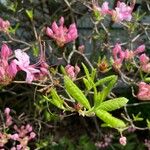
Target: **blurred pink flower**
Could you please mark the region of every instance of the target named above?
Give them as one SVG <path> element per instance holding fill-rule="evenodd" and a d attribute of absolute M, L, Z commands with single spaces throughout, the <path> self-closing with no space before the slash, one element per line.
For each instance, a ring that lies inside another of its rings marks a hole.
<path fill-rule="evenodd" d="M 1 17 L 0 20 L 0 31 L 2 31 L 6 32 L 10 26 L 10 22 L 8 20 L 4 21 Z"/>
<path fill-rule="evenodd" d="M 14 63 L 20 68 L 18 69 L 26 72 L 26 82 L 31 83 L 32 81 L 36 81 L 42 79 L 48 75 L 49 71 L 48 72 L 48 67 L 49 67 L 45 60 L 44 56 L 41 53 L 40 58 L 40 59 L 38 63 L 31 65 L 30 64 L 30 59 L 28 55 L 26 55 L 28 54 L 22 51 L 23 50 L 17 49 L 19 50 L 15 50 L 15 57 L 18 58 L 14 60 Z"/>
<path fill-rule="evenodd" d="M 139 46 L 134 52 L 135 55 L 141 53 L 145 51 L 145 45 L 143 44 Z"/>
<path fill-rule="evenodd" d="M 64 25 L 64 19 L 62 16 L 59 21 L 59 26 L 57 25 L 55 21 L 52 24 L 51 28 L 47 27 L 46 29 L 46 33 L 47 35 L 55 40 L 58 46 L 63 47 L 64 45 L 65 44 L 75 40 L 78 36 L 76 25 L 75 23 L 71 24 L 69 27 L 69 29 L 67 29 Z"/>
<path fill-rule="evenodd" d="M 125 57 L 125 53 L 123 52 L 121 47 L 120 44 L 117 43 L 113 49 L 113 53 L 112 51 L 114 60 L 113 66 L 118 69 L 120 69 L 122 65 L 123 61 Z"/>
<path fill-rule="evenodd" d="M 126 21 L 131 21 L 132 16 L 131 12 L 132 14 L 132 8 L 131 7 L 126 5 L 124 2 L 119 2 L 118 0 L 117 6 L 114 11 L 113 9 L 112 12 L 112 17 L 115 22 L 120 22 L 125 20 Z"/>
<path fill-rule="evenodd" d="M 140 59 L 140 64 L 143 65 L 147 64 L 149 62 L 149 58 L 145 53 L 141 55 L 140 54 L 139 61 Z"/>
<path fill-rule="evenodd" d="M 131 60 L 132 59 L 137 55 L 145 51 L 145 45 L 144 44 L 140 46 L 134 51 L 126 49 L 128 50 L 125 50 L 125 59 L 127 60 Z"/>
<path fill-rule="evenodd" d="M 139 56 L 141 70 L 145 72 L 146 73 L 150 73 L 150 64 L 149 60 L 150 60 L 148 56 L 144 53 L 145 54 L 140 55 L 140 58 Z"/>
<path fill-rule="evenodd" d="M 11 64 L 8 63 L 9 58 L 12 54 L 12 52 L 10 48 L 5 44 L 3 44 L 1 48 L 0 57 L 0 80 L 1 84 L 6 85 L 10 83 L 15 76 L 17 72 L 17 68 L 16 65 L 13 60 L 9 63 Z"/>
<path fill-rule="evenodd" d="M 119 143 L 124 146 L 127 144 L 127 140 L 126 137 L 122 136 L 121 136 L 119 140 Z"/>
<path fill-rule="evenodd" d="M 5 123 L 6 127 L 10 127 L 8 126 L 12 125 L 13 121 L 12 122 L 12 117 L 10 115 L 10 108 L 5 108 L 4 113 L 6 118 L 6 122 Z"/>
<path fill-rule="evenodd" d="M 77 76 L 80 71 L 80 68 L 76 65 L 75 67 L 71 65 L 68 64 L 65 68 L 65 70 L 68 76 L 73 80 L 75 80 Z"/>
<path fill-rule="evenodd" d="M 28 54 L 22 51 L 23 50 L 17 49 L 19 50 L 15 50 L 15 57 L 18 58 L 14 60 L 15 64 L 19 67 L 19 69 L 26 72 L 26 80 L 29 84 L 30 83 L 34 80 L 34 75 L 35 73 L 39 73 L 41 71 L 37 69 L 36 69 L 34 65 L 30 65 L 30 59 L 28 55 L 26 55 Z"/>
<path fill-rule="evenodd" d="M 99 12 L 100 17 L 101 16 L 104 16 L 108 14 L 111 14 L 111 12 L 108 5 L 109 5 L 109 2 L 104 2 L 100 8 L 98 5 L 98 4 L 93 3 L 93 10 Z"/>
<path fill-rule="evenodd" d="M 141 100 L 150 100 L 150 85 L 145 83 L 146 82 L 140 82 L 138 86 L 139 86 L 139 90 L 137 96 L 138 99 Z"/>

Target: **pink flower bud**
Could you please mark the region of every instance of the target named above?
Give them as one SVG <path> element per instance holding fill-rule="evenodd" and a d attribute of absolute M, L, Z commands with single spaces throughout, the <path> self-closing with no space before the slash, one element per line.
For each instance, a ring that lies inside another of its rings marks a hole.
<path fill-rule="evenodd" d="M 6 116 L 7 114 L 7 117 L 10 113 L 10 108 L 5 108 L 4 112 Z"/>
<path fill-rule="evenodd" d="M 127 140 L 126 137 L 122 136 L 121 136 L 119 140 L 119 143 L 124 146 L 127 144 Z"/>
<path fill-rule="evenodd" d="M 37 135 L 33 132 L 31 132 L 30 135 L 29 140 L 30 138 L 30 140 L 35 138 L 36 136 Z"/>
<path fill-rule="evenodd" d="M 136 54 L 137 54 L 141 53 L 145 51 L 145 45 L 144 44 L 140 46 L 133 52 Z"/>

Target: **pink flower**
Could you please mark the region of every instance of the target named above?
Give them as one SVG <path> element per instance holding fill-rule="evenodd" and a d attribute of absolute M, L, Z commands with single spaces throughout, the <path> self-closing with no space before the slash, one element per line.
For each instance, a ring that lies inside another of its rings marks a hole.
<path fill-rule="evenodd" d="M 122 50 L 121 46 L 117 43 L 113 49 L 113 53 L 112 51 L 114 59 L 114 64 L 112 65 L 116 68 L 120 69 L 122 65 L 123 61 L 125 57 L 125 54 Z"/>
<path fill-rule="evenodd" d="M 141 53 L 145 51 L 145 45 L 143 44 L 144 45 L 140 45 L 134 52 L 135 55 Z"/>
<path fill-rule="evenodd" d="M 75 80 L 77 76 L 77 74 L 80 72 L 80 68 L 76 65 L 75 67 L 68 64 L 65 68 L 65 70 L 68 76 L 73 80 Z"/>
<path fill-rule="evenodd" d="M 5 44 L 3 44 L 1 49 L 0 56 L 0 80 L 1 84 L 6 85 L 10 83 L 15 76 L 18 70 L 17 69 L 16 65 L 13 60 L 12 60 L 9 65 L 8 61 L 10 56 L 11 56 L 12 52 L 10 48 Z"/>
<path fill-rule="evenodd" d="M 132 50 L 128 50 L 128 48 L 125 52 L 125 58 L 126 60 L 130 60 L 134 58 L 134 52 Z"/>
<path fill-rule="evenodd" d="M 64 45 L 65 44 L 75 40 L 78 36 L 76 25 L 75 23 L 71 24 L 69 27 L 69 29 L 67 29 L 64 25 L 64 19 L 62 16 L 59 21 L 59 24 L 61 25 L 58 26 L 55 21 L 52 24 L 51 28 L 47 27 L 46 29 L 46 33 L 47 35 L 55 40 L 58 46 L 63 47 Z"/>
<path fill-rule="evenodd" d="M 150 85 L 145 83 L 146 82 L 140 82 L 138 86 L 139 86 L 139 90 L 137 96 L 138 99 L 141 100 L 150 100 Z"/>
<path fill-rule="evenodd" d="M 135 51 L 129 50 L 127 49 L 125 52 L 125 59 L 127 60 L 131 60 L 132 59 L 137 55 L 145 51 L 145 45 L 142 45 L 138 47 Z"/>
<path fill-rule="evenodd" d="M 110 4 L 108 2 L 104 2 L 101 7 L 101 12 L 103 15 L 110 14 L 110 11 L 108 5 Z"/>
<path fill-rule="evenodd" d="M 12 117 L 10 115 L 10 108 L 5 108 L 4 112 L 6 119 L 6 123 L 5 123 L 7 128 L 8 127 L 11 125 L 12 125 L 13 121 L 12 123 Z"/>
<path fill-rule="evenodd" d="M 36 69 L 34 65 L 30 65 L 30 59 L 28 55 L 26 55 L 28 54 L 22 51 L 23 50 L 17 49 L 19 50 L 15 50 L 15 58 L 16 56 L 17 60 L 16 59 L 14 60 L 15 64 L 19 67 L 19 69 L 26 72 L 26 80 L 29 84 L 30 83 L 34 80 L 34 75 L 35 73 L 39 73 L 41 71 L 37 69 Z"/>
<path fill-rule="evenodd" d="M 10 26 L 10 25 L 9 21 L 6 20 L 5 22 L 1 17 L 0 19 L 0 31 L 2 31 L 6 32 Z"/>
<path fill-rule="evenodd" d="M 150 64 L 149 60 L 150 60 L 148 56 L 144 53 L 145 54 L 140 55 L 139 59 L 140 61 L 141 70 L 145 72 L 145 73 L 149 73 L 150 71 Z"/>
<path fill-rule="evenodd" d="M 143 65 L 148 63 L 149 62 L 149 58 L 145 53 L 141 55 L 140 54 L 139 61 L 140 59 L 140 64 Z"/>
<path fill-rule="evenodd" d="M 112 17 L 115 22 L 120 22 L 125 20 L 126 21 L 131 21 L 132 15 L 131 16 L 132 10 L 132 8 L 131 7 L 126 5 L 124 2 L 119 2 L 118 0 L 117 6 L 114 11 L 113 9 L 112 12 Z"/>
<path fill-rule="evenodd" d="M 124 146 L 126 145 L 127 141 L 126 137 L 122 136 L 121 136 L 119 140 L 119 143 Z"/>

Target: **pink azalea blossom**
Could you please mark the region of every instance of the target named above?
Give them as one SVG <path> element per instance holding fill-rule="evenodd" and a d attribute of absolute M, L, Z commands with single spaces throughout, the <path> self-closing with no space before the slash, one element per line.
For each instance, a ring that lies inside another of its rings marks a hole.
<path fill-rule="evenodd" d="M 135 56 L 137 54 L 139 54 L 145 51 L 145 45 L 143 44 L 144 45 L 140 45 L 134 52 Z"/>
<path fill-rule="evenodd" d="M 22 51 L 23 50 L 17 49 L 19 50 L 15 50 L 15 57 L 18 58 L 14 60 L 15 64 L 20 68 L 18 69 L 26 72 L 26 82 L 30 83 L 34 80 L 35 81 L 39 80 L 48 75 L 49 71 L 48 73 L 48 67 L 49 67 L 48 65 L 45 61 L 43 57 L 41 56 L 40 60 L 37 64 L 31 65 L 30 64 L 30 59 L 28 55 L 26 55 L 28 54 Z"/>
<path fill-rule="evenodd" d="M 146 73 L 150 73 L 150 64 L 149 60 L 150 60 L 148 56 L 144 53 L 145 54 L 140 55 L 139 59 L 140 61 L 141 70 L 145 72 Z"/>
<path fill-rule="evenodd" d="M 127 140 L 126 137 L 122 136 L 121 136 L 119 140 L 119 143 L 124 146 L 127 144 Z"/>
<path fill-rule="evenodd" d="M 112 51 L 114 59 L 113 67 L 114 66 L 116 68 L 120 69 L 122 65 L 123 61 L 125 57 L 125 54 L 122 50 L 121 46 L 117 43 L 113 49 L 113 53 Z"/>
<path fill-rule="evenodd" d="M 131 21 L 132 16 L 131 12 L 132 14 L 132 9 L 134 8 L 130 8 L 132 7 L 126 5 L 124 2 L 119 2 L 118 0 L 117 6 L 114 11 L 113 9 L 112 12 L 112 17 L 115 22 L 120 22 L 125 20 L 126 21 Z"/>
<path fill-rule="evenodd" d="M 65 44 L 75 40 L 78 36 L 76 25 L 75 23 L 71 24 L 68 29 L 64 26 L 64 19 L 62 16 L 59 21 L 59 26 L 57 25 L 55 21 L 52 24 L 51 28 L 47 27 L 46 30 L 46 34 L 51 38 L 53 38 L 56 42 L 58 46 L 63 47 L 64 45 Z"/>
<path fill-rule="evenodd" d="M 12 52 L 10 48 L 5 44 L 3 44 L 1 49 L 0 56 L 0 80 L 1 84 L 2 84 L 6 85 L 10 83 L 15 76 L 18 70 L 17 69 L 16 65 L 13 60 L 11 61 L 9 62 L 11 63 L 8 62 L 9 58 L 12 54 Z"/>
<path fill-rule="evenodd" d="M 68 76 L 73 80 L 75 80 L 77 76 L 80 71 L 80 68 L 76 65 L 75 67 L 68 64 L 65 68 L 65 70 Z"/>
<path fill-rule="evenodd" d="M 34 74 L 37 73 L 41 72 L 39 71 L 41 70 L 36 69 L 34 65 L 30 65 L 30 59 L 28 55 L 26 55 L 28 54 L 22 51 L 23 50 L 17 49 L 19 50 L 15 50 L 15 57 L 18 58 L 14 60 L 15 64 L 19 67 L 19 69 L 26 72 L 26 80 L 29 84 L 30 83 L 32 82 L 34 78 Z"/>
<path fill-rule="evenodd" d="M 145 83 L 146 82 L 140 82 L 138 86 L 139 86 L 139 90 L 137 96 L 138 99 L 141 100 L 150 100 L 150 85 Z"/>
<path fill-rule="evenodd" d="M 10 24 L 8 20 L 4 21 L 1 17 L 0 20 L 0 31 L 2 31 L 6 32 L 10 26 Z"/>
<path fill-rule="evenodd" d="M 104 2 L 100 8 L 97 3 L 96 5 L 94 2 L 93 7 L 94 12 L 99 12 L 99 15 L 102 17 L 108 14 L 111 14 L 111 12 L 108 5 L 110 4 L 108 2 Z"/>
<path fill-rule="evenodd" d="M 134 51 L 126 49 L 128 50 L 125 50 L 125 59 L 127 60 L 131 60 L 132 59 L 137 55 L 145 51 L 145 45 L 144 44 L 140 46 Z"/>
<path fill-rule="evenodd" d="M 150 59 L 149 58 L 145 53 L 141 55 L 140 54 L 139 60 L 140 58 L 140 64 L 143 65 L 148 63 Z"/>

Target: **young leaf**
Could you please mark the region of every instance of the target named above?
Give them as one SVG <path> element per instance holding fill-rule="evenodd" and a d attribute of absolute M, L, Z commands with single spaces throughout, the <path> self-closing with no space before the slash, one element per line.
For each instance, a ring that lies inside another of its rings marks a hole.
<path fill-rule="evenodd" d="M 149 119 L 146 119 L 148 129 L 149 128 L 150 130 L 150 123 Z"/>
<path fill-rule="evenodd" d="M 86 66 L 82 63 L 82 65 L 84 69 L 84 71 L 88 80 L 91 81 L 90 73 L 89 72 Z"/>
<path fill-rule="evenodd" d="M 105 86 L 101 92 L 101 97 L 100 102 L 104 101 L 107 96 L 108 96 L 112 89 L 117 80 L 117 76 L 114 76 L 111 80 L 106 87 Z"/>
<path fill-rule="evenodd" d="M 89 90 L 92 88 L 92 87 L 89 81 L 85 78 L 83 78 L 83 81 L 88 91 Z"/>
<path fill-rule="evenodd" d="M 26 13 L 30 20 L 32 21 L 33 19 L 33 10 L 26 10 Z"/>
<path fill-rule="evenodd" d="M 113 128 L 125 128 L 126 126 L 124 122 L 123 121 L 112 116 L 111 114 L 104 110 L 96 110 L 95 112 L 97 116 L 107 124 L 109 124 L 107 125 Z"/>
<path fill-rule="evenodd" d="M 51 93 L 52 99 L 50 99 L 46 96 L 43 96 L 45 99 L 46 100 L 50 102 L 57 107 L 61 109 L 65 110 L 65 107 L 63 106 L 64 102 L 59 96 L 56 91 L 55 89 L 51 89 Z"/>
<path fill-rule="evenodd" d="M 91 78 L 93 82 L 94 81 L 96 74 L 96 69 L 93 69 L 91 74 Z"/>
<path fill-rule="evenodd" d="M 100 109 L 107 111 L 112 111 L 120 108 L 124 106 L 128 101 L 126 98 L 122 97 L 118 98 L 117 98 L 106 101 L 101 103 L 99 106 L 95 107 L 95 110 L 99 110 L 97 109 L 102 110 Z"/>
<path fill-rule="evenodd" d="M 140 117 L 141 113 L 140 111 L 137 115 L 132 114 L 133 120 L 134 121 L 142 121 L 143 119 L 144 118 Z"/>
<path fill-rule="evenodd" d="M 111 76 L 106 77 L 97 81 L 95 84 L 95 86 L 99 86 L 111 81 L 112 80 L 116 79 L 116 76 L 115 75 L 111 75 Z"/>
<path fill-rule="evenodd" d="M 73 82 L 68 76 L 64 76 L 64 81 L 65 87 L 68 93 L 77 101 L 85 107 L 85 108 L 90 109 L 91 107 L 88 100 L 83 93 Z"/>

